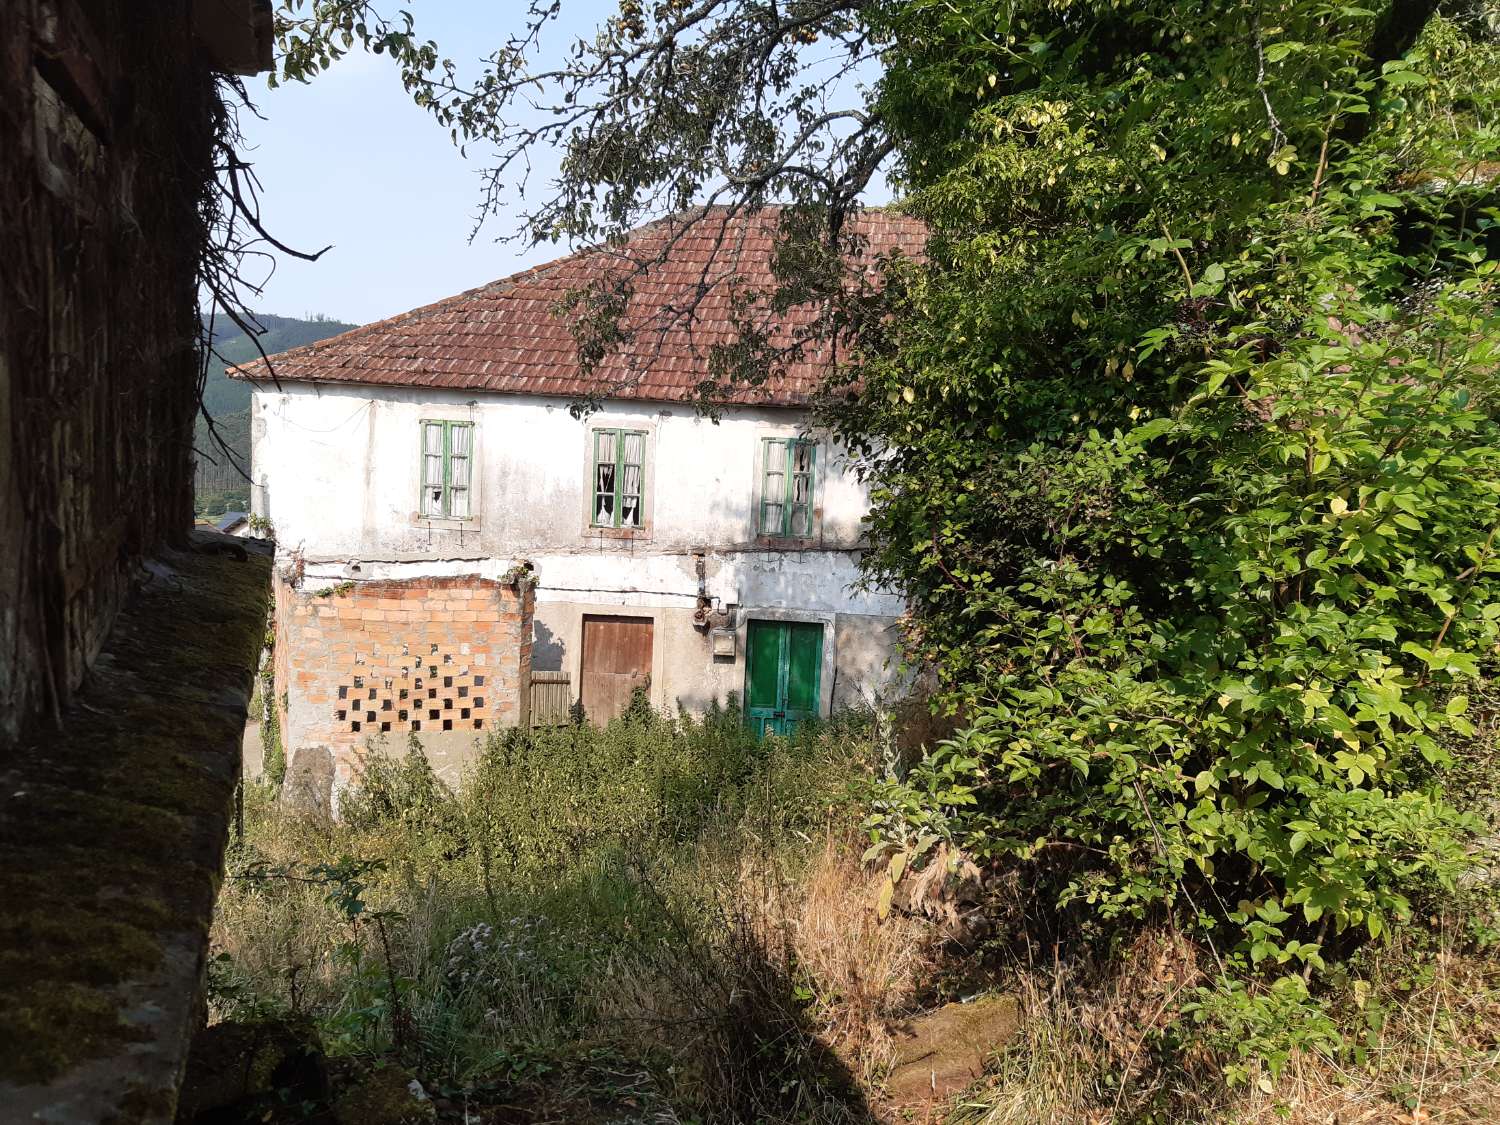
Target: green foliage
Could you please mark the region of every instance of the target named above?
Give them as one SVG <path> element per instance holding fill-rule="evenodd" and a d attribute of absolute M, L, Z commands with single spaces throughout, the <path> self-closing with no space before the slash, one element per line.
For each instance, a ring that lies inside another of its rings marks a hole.
<path fill-rule="evenodd" d="M 1306 981 L 1298 974 L 1276 978 L 1267 988 L 1251 991 L 1242 981 L 1224 980 L 1215 988 L 1199 988 L 1197 998 L 1183 1006 L 1183 1015 L 1208 1029 L 1208 1040 L 1224 1056 L 1233 1060 L 1224 1069 L 1231 1086 L 1244 1084 L 1250 1077 L 1252 1064 L 1258 1063 L 1266 1069 L 1262 1088 L 1269 1091 L 1294 1051 L 1334 1053 L 1341 1044 L 1340 1031 L 1328 1011 L 1310 995 Z"/>
<path fill-rule="evenodd" d="M 939 701 L 964 727 L 904 778 L 880 788 L 871 828 L 895 864 L 919 868 L 945 841 L 992 868 L 1020 869 L 1068 921 L 1113 931 L 1155 915 L 1193 924 L 1224 981 L 1195 1008 L 1271 1062 L 1302 1012 L 1310 1046 L 1323 1041 L 1314 985 L 1334 959 L 1410 917 L 1416 903 L 1453 885 L 1474 820 L 1452 797 L 1482 746 L 1500 619 L 1500 428 L 1497 424 L 1497 23 L 1492 3 L 1112 0 L 893 0 L 808 7 L 719 0 L 688 10 L 629 5 L 547 81 L 558 100 L 555 132 L 505 119 L 517 90 L 545 84 L 526 67 L 539 22 L 495 58 L 472 91 L 405 29 L 360 22 L 369 6 L 338 0 L 321 27 L 289 19 L 288 76 L 309 73 L 359 37 L 396 51 L 408 86 L 459 137 L 498 144 L 502 170 L 540 136 L 570 145 L 555 196 L 530 217 L 532 238 L 617 235 L 653 203 L 678 208 L 722 177 L 738 201 L 823 196 L 833 219 L 889 152 L 908 208 L 933 231 L 926 261 L 889 261 L 881 300 L 862 288 L 818 326 L 844 328 L 860 361 L 861 391 L 830 398 L 823 417 L 860 455 L 873 495 L 866 577 L 910 597 L 909 655 L 941 678 Z M 794 51 L 805 35 L 856 66 L 876 47 L 885 70 L 865 105 L 825 112 L 839 91 L 808 82 Z M 604 815 L 584 773 L 578 806 L 546 790 L 521 802 L 552 845 L 589 837 Z M 828 259 L 784 245 L 781 306 L 820 294 Z M 523 737 L 488 766 L 525 793 L 533 743 Z M 663 761 L 647 771 L 618 751 L 642 801 L 680 776 Z M 622 304 L 617 292 L 592 295 L 606 319 Z M 776 143 L 789 121 L 807 147 Z M 848 128 L 847 147 L 818 131 Z"/>
<path fill-rule="evenodd" d="M 623 717 L 603 728 L 582 724 L 533 729 L 511 728 L 491 734 L 457 794 L 451 796 L 433 773 L 415 737 L 399 760 L 378 749 L 366 759 L 359 784 L 340 800 L 340 818 L 354 830 L 404 835 L 409 848 L 498 868 L 512 878 L 546 882 L 586 857 L 607 858 L 691 842 L 709 826 L 750 817 L 772 837 L 816 826 L 830 806 L 842 800 L 855 755 L 865 744 L 860 717 L 844 716 L 822 725 L 810 724 L 792 739 L 755 740 L 736 705 L 714 706 L 702 717 L 656 714 L 642 696 L 633 702 Z"/>
<path fill-rule="evenodd" d="M 416 735 L 409 735 L 405 754 L 398 759 L 378 748 L 366 757 L 358 784 L 342 797 L 339 810 L 341 819 L 351 828 L 357 831 L 393 822 L 425 826 L 433 820 L 450 795 L 435 775 Z"/>
<path fill-rule="evenodd" d="M 883 794 L 873 827 L 914 853 L 941 837 L 996 865 L 1022 863 L 1074 919 L 1139 919 L 1166 911 L 1196 921 L 1230 974 L 1322 967 L 1330 944 L 1378 936 L 1411 913 L 1413 896 L 1453 884 L 1472 819 L 1454 807 L 1442 779 L 1475 730 L 1469 702 L 1500 636 L 1500 427 L 1496 423 L 1496 116 L 1500 55 L 1488 30 L 1393 4 L 1368 9 L 1299 0 L 1193 8 L 1171 3 L 944 2 L 890 5 L 882 110 L 898 137 L 910 208 L 934 227 L 930 266 L 896 264 L 887 337 L 872 342 L 861 403 L 830 408 L 827 419 L 870 455 L 874 504 L 868 577 L 904 588 L 914 601 L 911 655 L 935 668 L 966 728 Z M 1301 1000 L 1280 984 L 1253 999 L 1233 991 L 1203 1007 L 1248 1027 Z"/>
<path fill-rule="evenodd" d="M 278 791 L 285 777 L 287 762 L 280 731 L 280 712 L 276 704 L 273 660 L 266 658 L 259 674 L 259 690 L 256 694 L 260 704 L 260 736 L 262 747 L 262 773 L 267 782 Z"/>
<path fill-rule="evenodd" d="M 304 817 L 251 789 L 244 846 L 233 855 L 216 931 L 225 955 L 212 964 L 213 998 L 221 1012 L 261 1015 L 290 1011 L 311 1016 L 329 1053 L 362 1060 L 398 1053 L 431 1090 L 448 1089 L 479 1105 L 537 1103 L 589 1074 L 585 1101 L 604 1104 L 679 1106 L 684 1120 L 850 1121 L 845 1089 L 804 1025 L 811 996 L 782 949 L 742 915 L 746 895 L 764 910 L 784 909 L 782 873 L 802 863 L 804 843 L 833 816 L 846 828 L 856 819 L 849 787 L 875 757 L 867 723 L 850 715 L 787 739 L 752 740 L 733 705 L 699 719 L 637 710 L 602 729 L 582 726 L 495 735 L 456 792 L 444 789 L 414 744 L 401 754 L 371 753 L 357 787 L 343 796 L 340 821 Z M 544 1119 L 579 1120 L 572 1104 Z"/>

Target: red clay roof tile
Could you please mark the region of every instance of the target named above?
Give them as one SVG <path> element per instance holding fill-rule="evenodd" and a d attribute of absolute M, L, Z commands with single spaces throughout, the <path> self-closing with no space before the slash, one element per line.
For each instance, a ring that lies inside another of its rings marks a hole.
<path fill-rule="evenodd" d="M 230 369 L 230 376 L 255 380 L 304 381 L 427 386 L 466 390 L 677 402 L 692 398 L 699 383 L 708 378 L 710 346 L 735 338 L 730 289 L 768 292 L 776 285 L 770 268 L 779 209 L 769 208 L 751 217 L 716 211 L 692 220 L 668 219 L 640 229 L 621 246 L 586 250 L 404 314 L 271 357 L 271 373 L 261 361 Z M 581 371 L 568 318 L 557 307 L 568 295 L 657 257 L 673 238 L 666 260 L 651 264 L 635 279 L 623 322 L 632 333 L 588 375 Z M 732 402 L 790 406 L 805 403 L 828 371 L 829 348 L 818 346 L 760 387 L 739 387 L 725 397 Z M 892 211 L 868 210 L 850 220 L 853 232 L 863 238 L 866 261 L 896 251 L 920 257 L 927 237 L 920 221 Z M 810 324 L 814 310 L 799 305 L 780 317 L 771 334 L 772 345 L 788 341 L 796 327 Z M 685 313 L 701 285 L 708 291 L 690 317 Z"/>

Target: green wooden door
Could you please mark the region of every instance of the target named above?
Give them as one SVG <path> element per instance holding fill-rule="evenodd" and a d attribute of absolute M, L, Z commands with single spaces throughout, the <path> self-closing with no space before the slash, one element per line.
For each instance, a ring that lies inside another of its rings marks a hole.
<path fill-rule="evenodd" d="M 746 716 L 757 735 L 791 733 L 801 721 L 818 716 L 822 658 L 823 627 L 821 623 L 784 622 L 750 620 L 748 631 L 746 681 Z"/>

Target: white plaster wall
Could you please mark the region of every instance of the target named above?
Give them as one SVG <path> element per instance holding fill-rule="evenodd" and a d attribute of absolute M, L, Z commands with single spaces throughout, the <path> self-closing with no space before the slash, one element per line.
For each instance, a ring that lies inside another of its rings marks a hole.
<path fill-rule="evenodd" d="M 610 551 L 752 544 L 756 457 L 761 437 L 799 433 L 804 423 L 800 412 L 755 408 L 729 409 L 717 424 L 686 407 L 610 401 L 586 421 L 571 417 L 566 399 L 431 390 L 287 384 L 283 390 L 256 390 L 253 405 L 253 474 L 258 485 L 257 503 L 266 508 L 283 543 L 302 542 L 308 554 L 439 554 L 480 544 L 489 555 L 524 555 L 551 549 L 576 549 L 585 542 Z M 588 430 L 601 424 L 651 430 L 647 486 L 653 507 L 650 532 L 627 545 L 588 534 L 586 505 Z M 459 527 L 417 518 L 419 422 L 426 417 L 475 422 L 476 518 Z M 855 548 L 867 503 L 867 491 L 845 471 L 845 458 L 824 439 L 820 469 L 821 545 Z"/>
<path fill-rule="evenodd" d="M 345 580 L 469 574 L 498 579 L 518 559 L 529 559 L 538 570 L 538 647 L 551 630 L 565 646 L 577 694 L 577 633 L 583 612 L 649 612 L 659 623 L 653 689 L 658 705 L 697 707 L 742 686 L 743 652 L 728 662 L 707 657 L 705 635 L 689 621 L 700 591 L 699 558 L 703 567 L 702 589 L 721 607 L 737 606 L 739 625 L 759 613 L 827 621 L 829 660 L 837 660 L 840 704 L 868 699 L 887 679 L 893 620 L 905 607 L 894 593 L 856 591 L 858 546 L 869 497 L 827 435 L 820 437 L 816 539 L 789 551 L 757 540 L 753 519 L 761 438 L 802 433 L 806 416 L 796 411 L 759 408 L 727 409 L 717 424 L 686 407 L 611 401 L 585 421 L 572 417 L 566 399 L 403 388 L 291 384 L 255 390 L 252 409 L 252 470 L 256 511 L 273 521 L 279 550 L 301 552 L 309 585 Z M 631 538 L 604 537 L 588 527 L 591 430 L 600 425 L 647 429 L 647 529 Z M 439 418 L 474 422 L 473 520 L 463 523 L 423 520 L 418 515 L 420 421 Z"/>
<path fill-rule="evenodd" d="M 651 618 L 652 626 L 651 702 L 659 709 L 673 711 L 680 706 L 697 714 L 734 693 L 744 698 L 745 651 L 750 623 L 755 620 L 808 620 L 824 625 L 824 664 L 820 680 L 820 709 L 825 715 L 833 708 L 872 708 L 884 705 L 902 693 L 903 684 L 894 648 L 897 638 L 897 620 L 892 617 L 817 612 L 800 607 L 751 607 L 736 613 L 736 645 L 733 657 L 715 657 L 711 651 L 708 633 L 695 625 L 688 609 L 641 605 L 622 612 Z M 536 670 L 569 672 L 571 699 L 578 700 L 581 680 L 581 645 L 583 616 L 609 609 L 598 604 L 555 600 L 536 606 L 533 666 Z"/>

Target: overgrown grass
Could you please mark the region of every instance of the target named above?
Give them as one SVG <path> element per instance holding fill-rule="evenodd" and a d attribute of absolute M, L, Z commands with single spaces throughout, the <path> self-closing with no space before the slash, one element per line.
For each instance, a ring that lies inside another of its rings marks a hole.
<path fill-rule="evenodd" d="M 1493 942 L 1496 894 L 1478 890 L 1453 901 L 1446 912 L 1405 928 L 1390 942 L 1370 945 L 1349 962 L 1340 983 L 1314 996 L 1326 1023 L 1309 1019 L 1306 1004 L 1288 1005 L 1285 1020 L 1237 1021 L 1218 1009 L 1195 1024 L 1195 1002 L 1214 977 L 1214 966 L 1199 947 L 1167 929 L 1144 929 L 1126 949 L 1096 961 L 1050 961 L 1038 950 L 1037 963 L 1011 976 L 1022 1010 L 1019 1035 L 998 1054 L 989 1080 L 959 1100 L 949 1125 L 1099 1125 L 1128 1122 L 1326 1125 L 1331 1122 L 1474 1123 L 1500 1120 L 1500 954 Z M 1244 1065 L 1244 1079 L 1226 1083 L 1225 1066 Z"/>
<path fill-rule="evenodd" d="M 853 716 L 808 729 L 791 740 L 755 741 L 732 708 L 696 720 L 637 709 L 604 730 L 580 726 L 494 735 L 457 793 L 444 791 L 418 750 L 371 753 L 360 790 L 345 797 L 339 819 L 293 814 L 260 789 L 246 800 L 246 839 L 236 851 L 215 922 L 214 998 L 220 1016 L 290 1012 L 313 1015 L 329 1054 L 353 1058 L 398 1057 L 434 1089 L 467 1098 L 532 1106 L 538 1119 L 821 1121 L 870 1120 L 863 1096 L 889 1061 L 888 1021 L 912 1008 L 933 943 L 927 926 L 914 920 L 876 921 L 875 887 L 859 862 L 851 788 L 876 759 L 870 723 Z"/>
<path fill-rule="evenodd" d="M 577 727 L 494 735 L 457 793 L 446 792 L 415 747 L 371 752 L 360 791 L 345 796 L 341 821 L 291 812 L 263 788 L 248 793 L 245 840 L 236 848 L 215 924 L 214 1004 L 218 1015 L 309 1014 L 335 1060 L 401 1060 L 434 1092 L 513 1121 L 851 1122 L 942 1119 L 936 1107 L 898 1107 L 880 1102 L 897 1022 L 942 997 L 997 986 L 1016 992 L 1024 1015 L 1015 1041 L 997 1045 L 991 1076 L 948 1107 L 951 1125 L 1136 1122 L 1486 1121 L 1500 1119 L 1500 967 L 1496 891 L 1480 884 L 1425 911 L 1390 940 L 1372 943 L 1296 1003 L 1276 1004 L 1271 975 L 1242 994 L 1224 988 L 1210 949 L 1166 927 L 1099 932 L 1094 953 L 1061 938 L 1031 889 L 988 876 L 901 888 L 889 918 L 877 912 L 885 869 L 862 863 L 860 784 L 886 757 L 865 720 L 847 717 L 785 740 L 754 741 L 732 708 L 700 719 L 658 716 L 641 707 L 605 730 Z"/>

